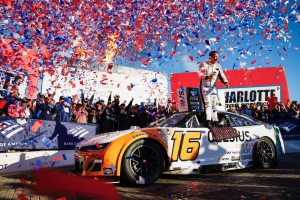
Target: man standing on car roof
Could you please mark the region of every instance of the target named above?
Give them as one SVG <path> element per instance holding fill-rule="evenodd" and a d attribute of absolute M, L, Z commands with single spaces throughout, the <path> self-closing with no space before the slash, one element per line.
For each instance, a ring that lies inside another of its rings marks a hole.
<path fill-rule="evenodd" d="M 201 99 L 203 103 L 206 117 L 207 126 L 211 128 L 212 124 L 217 125 L 218 121 L 217 108 L 218 95 L 216 87 L 216 85 L 218 78 L 219 78 L 222 83 L 226 85 L 227 89 L 229 87 L 227 78 L 226 77 L 222 70 L 221 66 L 218 62 L 218 52 L 216 51 L 211 51 L 209 54 L 209 60 L 200 64 L 199 68 L 200 86 L 201 95 Z"/>

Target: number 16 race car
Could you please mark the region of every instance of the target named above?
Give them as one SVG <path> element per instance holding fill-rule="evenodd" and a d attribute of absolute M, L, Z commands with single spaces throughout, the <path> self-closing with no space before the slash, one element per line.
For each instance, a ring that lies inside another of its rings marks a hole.
<path fill-rule="evenodd" d="M 255 165 L 262 168 L 269 168 L 277 162 L 277 157 L 285 153 L 283 141 L 278 127 L 265 123 L 259 121 L 255 121 L 245 116 L 234 113 L 224 112 L 218 112 L 219 122 L 218 127 L 212 127 L 208 128 L 203 125 L 205 121 L 203 112 L 188 112 L 175 114 L 168 118 L 155 122 L 147 128 L 142 128 L 136 127 L 132 129 L 121 131 L 105 133 L 88 138 L 80 142 L 75 148 L 75 170 L 84 176 L 104 176 L 114 178 L 115 180 L 132 184 L 149 184 L 153 183 L 160 177 L 162 173 L 187 174 L 195 174 L 200 173 L 204 169 L 216 169 L 224 171 L 251 167 Z"/>

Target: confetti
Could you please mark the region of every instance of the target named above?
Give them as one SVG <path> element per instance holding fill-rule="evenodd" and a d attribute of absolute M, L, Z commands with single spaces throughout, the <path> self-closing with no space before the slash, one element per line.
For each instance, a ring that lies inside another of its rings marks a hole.
<path fill-rule="evenodd" d="M 31 131 L 36 132 L 37 132 L 38 129 L 42 126 L 43 122 L 42 120 L 37 120 L 33 126 L 31 127 Z"/>
<path fill-rule="evenodd" d="M 67 198 L 65 197 L 60 197 L 62 198 L 58 198 L 55 200 L 67 200 Z"/>
<path fill-rule="evenodd" d="M 70 176 L 66 173 L 60 172 L 54 170 L 48 169 L 42 169 L 34 172 L 34 179 L 35 183 L 33 187 L 33 192 L 41 195 L 54 194 L 59 192 L 63 190 L 66 193 L 72 194 L 75 190 L 77 195 L 83 196 L 87 199 L 119 199 L 118 195 L 115 188 L 113 184 L 108 184 L 101 180 L 97 181 L 93 181 L 84 177 L 76 176 Z M 82 187 L 82 185 L 87 185 L 90 187 Z M 98 189 L 101 188 L 101 190 Z"/>
<path fill-rule="evenodd" d="M 37 160 L 35 168 L 35 170 L 39 170 L 42 162 L 39 160 Z"/>
<path fill-rule="evenodd" d="M 192 183 L 190 183 L 190 185 L 195 191 L 197 189 L 195 185 Z"/>

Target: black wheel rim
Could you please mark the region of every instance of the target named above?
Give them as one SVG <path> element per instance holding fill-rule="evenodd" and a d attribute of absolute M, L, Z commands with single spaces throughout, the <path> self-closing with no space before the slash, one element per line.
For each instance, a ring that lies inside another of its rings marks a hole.
<path fill-rule="evenodd" d="M 143 145 L 141 145 L 133 150 L 131 155 L 131 159 L 129 160 L 130 166 L 130 168 L 132 171 L 136 176 L 140 176 L 144 178 L 147 178 L 152 176 L 156 174 L 158 169 L 159 169 L 159 155 L 157 151 L 153 148 L 149 146 Z"/>
<path fill-rule="evenodd" d="M 257 150 L 259 157 L 259 159 L 263 162 L 261 163 L 268 164 L 269 164 L 273 158 L 274 153 L 272 148 L 271 144 L 268 144 L 270 143 L 264 140 L 260 141 L 257 145 Z"/>

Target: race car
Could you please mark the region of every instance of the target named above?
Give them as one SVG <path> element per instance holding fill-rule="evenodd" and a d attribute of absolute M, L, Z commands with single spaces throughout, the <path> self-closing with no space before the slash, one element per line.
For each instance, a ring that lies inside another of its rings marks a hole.
<path fill-rule="evenodd" d="M 279 128 L 273 125 L 250 119 L 246 116 L 235 113 L 227 112 L 218 112 L 219 122 L 218 127 L 205 127 L 204 112 L 186 112 L 172 115 L 171 117 L 152 123 L 149 127 L 145 128 L 134 127 L 128 130 L 105 133 L 88 138 L 80 142 L 75 148 L 75 171 L 79 172 L 82 176 L 104 176 L 113 178 L 118 182 L 124 182 L 132 184 L 150 184 L 155 182 L 160 177 L 162 173 L 181 174 L 195 174 L 200 173 L 205 169 L 218 169 L 223 171 L 246 168 L 256 165 L 263 168 L 269 168 L 277 162 L 277 157 L 285 153 L 284 145 Z"/>

